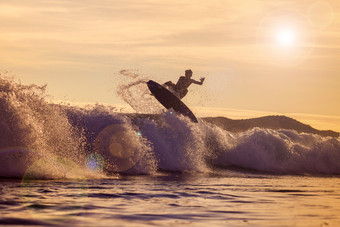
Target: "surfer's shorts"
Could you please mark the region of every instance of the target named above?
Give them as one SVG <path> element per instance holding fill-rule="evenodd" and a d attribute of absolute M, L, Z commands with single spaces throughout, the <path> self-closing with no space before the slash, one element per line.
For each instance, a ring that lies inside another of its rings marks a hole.
<path fill-rule="evenodd" d="M 177 91 L 177 93 L 180 99 L 182 99 L 184 97 L 186 97 L 184 96 L 188 93 L 188 89 L 183 90 Z"/>

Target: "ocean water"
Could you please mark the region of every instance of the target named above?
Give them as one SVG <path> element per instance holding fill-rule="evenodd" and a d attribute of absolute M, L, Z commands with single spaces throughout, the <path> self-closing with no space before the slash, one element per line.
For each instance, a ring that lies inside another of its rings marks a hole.
<path fill-rule="evenodd" d="M 157 175 L 137 176 L 121 176 L 107 179 L 59 180 L 30 181 L 24 180 L 1 180 L 0 224 L 35 225 L 68 225 L 91 226 L 339 226 L 340 201 L 340 179 L 334 177 L 284 176 L 242 173 L 230 171 L 220 171 L 213 174 L 201 174 L 165 173 Z"/>
<path fill-rule="evenodd" d="M 65 104 L 54 104 L 48 101 L 46 86 L 22 85 L 14 80 L 0 77 L 0 225 L 63 225 L 98 226 L 205 226 L 209 225 L 220 226 L 340 226 L 339 211 L 340 139 L 282 129 L 276 130 L 257 128 L 237 133 L 231 133 L 200 119 L 198 124 L 170 111 L 161 111 L 143 89 L 144 83 L 139 81 L 123 86 L 118 92 L 136 111 L 145 114 L 122 114 L 114 106 L 92 105 L 81 107 Z"/>

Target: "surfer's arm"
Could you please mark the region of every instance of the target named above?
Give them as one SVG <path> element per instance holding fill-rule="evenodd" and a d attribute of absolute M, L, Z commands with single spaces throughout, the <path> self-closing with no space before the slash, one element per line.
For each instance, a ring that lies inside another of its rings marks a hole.
<path fill-rule="evenodd" d="M 202 85 L 205 79 L 204 77 L 199 80 L 201 81 L 196 81 L 192 79 L 191 82 L 195 84 Z"/>

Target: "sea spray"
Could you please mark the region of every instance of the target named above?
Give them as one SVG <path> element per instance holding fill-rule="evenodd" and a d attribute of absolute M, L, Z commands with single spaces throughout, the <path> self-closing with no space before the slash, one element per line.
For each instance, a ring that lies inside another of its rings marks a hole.
<path fill-rule="evenodd" d="M 191 122 L 190 119 L 177 115 L 171 111 L 167 111 L 160 116 L 157 120 L 144 119 L 140 119 L 137 123 L 142 133 L 153 146 L 154 152 L 157 159 L 159 169 L 167 171 L 190 172 L 206 172 L 207 170 L 204 154 L 205 150 L 205 146 L 200 134 L 195 128 L 196 124 Z"/>
<path fill-rule="evenodd" d="M 340 174 L 340 138 L 324 137 L 309 133 L 300 133 L 293 130 L 289 130 L 285 129 L 277 130 L 257 128 L 238 133 L 233 133 L 223 130 L 215 125 L 200 120 L 199 124 L 192 123 L 186 118 L 167 111 L 158 118 L 152 120 L 148 119 L 140 120 L 138 124 L 146 138 L 153 144 L 155 155 L 159 161 L 159 168 L 167 171 L 194 172 L 207 172 L 212 171 L 216 168 L 238 168 L 271 173 L 282 174 Z"/>
<path fill-rule="evenodd" d="M 49 174 L 48 178 L 73 177 L 80 177 L 72 175 L 75 171 L 63 170 L 66 165 L 58 160 L 67 159 L 74 163 L 73 167 L 77 168 L 82 165 L 83 156 L 82 145 L 83 138 L 81 132 L 76 131 L 69 123 L 68 119 L 59 106 L 50 104 L 46 100 L 46 86 L 28 85 L 23 85 L 13 79 L 0 76 L 0 109 L 1 113 L 0 118 L 1 125 L 0 154 L 0 176 L 5 177 L 16 177 L 20 178 L 30 170 L 29 176 L 33 178 L 46 178 L 45 173 L 53 169 L 54 173 Z M 58 168 L 53 168 L 57 165 Z"/>
<path fill-rule="evenodd" d="M 0 173 L 0 177 L 52 179 L 102 177 L 120 172 L 132 174 L 153 174 L 160 170 L 182 172 L 208 172 L 223 168 L 227 169 L 235 167 L 251 170 L 281 174 L 340 174 L 340 138 L 322 137 L 315 134 L 297 132 L 293 130 L 256 128 L 235 133 L 229 132 L 215 125 L 200 119 L 198 124 L 192 122 L 188 119 L 169 110 L 158 114 L 119 114 L 113 106 L 97 104 L 83 108 L 70 105 L 52 104 L 47 101 L 46 86 L 23 85 L 11 79 L 0 77 Z M 136 109 L 142 109 L 143 101 L 136 104 Z M 104 140 L 104 150 L 97 144 Z M 130 77 L 134 79 L 139 78 L 137 74 Z M 147 86 L 141 82 L 136 84 Z M 112 154 L 116 159 L 112 160 Z M 137 96 L 133 99 L 138 100 Z"/>
<path fill-rule="evenodd" d="M 86 166 L 97 171 L 101 170 L 109 175 L 117 173 L 144 174 L 151 174 L 156 172 L 157 168 L 157 163 L 153 154 L 152 145 L 145 137 L 137 125 L 133 124 L 130 118 L 117 112 L 116 109 L 106 105 L 96 104 L 94 105 L 89 105 L 84 108 L 65 106 L 65 111 L 74 127 L 81 127 L 87 139 L 86 148 L 87 151 Z"/>
<path fill-rule="evenodd" d="M 117 89 L 117 94 L 129 105 L 138 113 L 151 114 L 155 114 L 160 113 L 164 109 L 158 102 L 151 94 L 146 84 L 148 79 L 141 76 L 136 72 L 129 70 L 121 70 L 116 76 L 122 79 L 118 80 L 121 81 Z"/>
<path fill-rule="evenodd" d="M 235 134 L 235 144 L 228 149 L 221 150 L 217 150 L 216 165 L 227 168 L 232 166 L 259 171 L 281 174 L 340 174 L 340 140 L 332 137 L 322 137 L 318 135 L 305 133 L 298 133 L 293 130 L 276 130 L 255 128 L 244 132 Z"/>

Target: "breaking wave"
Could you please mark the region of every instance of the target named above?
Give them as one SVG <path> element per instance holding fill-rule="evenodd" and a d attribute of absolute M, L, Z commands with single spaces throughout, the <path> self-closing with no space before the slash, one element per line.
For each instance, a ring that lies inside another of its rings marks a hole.
<path fill-rule="evenodd" d="M 326 137 L 308 133 L 299 133 L 293 130 L 254 128 L 250 130 L 234 133 L 229 132 L 215 125 L 200 119 L 198 124 L 192 122 L 188 119 L 168 111 L 159 110 L 155 113 L 143 114 L 123 114 L 118 112 L 115 107 L 98 104 L 81 108 L 76 106 L 61 104 L 54 104 L 48 101 L 46 93 L 46 86 L 28 85 L 23 85 L 11 79 L 0 76 L 0 177 L 17 178 L 57 179 L 64 178 L 95 178 L 113 175 L 118 173 L 135 174 L 156 174 L 160 171 L 197 172 L 205 173 L 238 167 L 246 170 L 282 174 L 340 174 L 340 138 Z M 132 84 L 120 90 L 121 94 L 130 98 L 130 102 L 134 102 L 135 108 L 142 111 L 144 102 L 137 103 L 129 91 L 135 85 L 142 87 L 147 85 L 141 83 Z"/>

